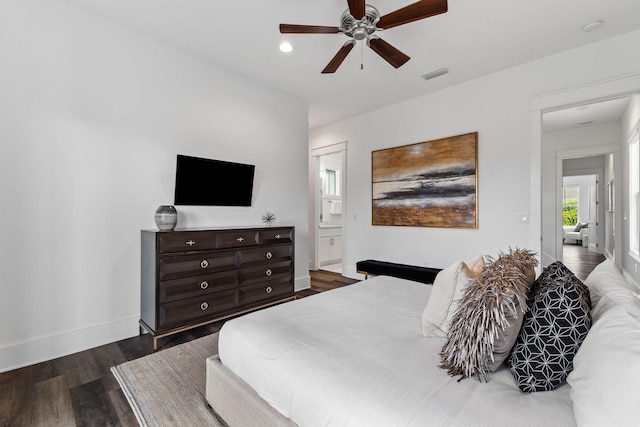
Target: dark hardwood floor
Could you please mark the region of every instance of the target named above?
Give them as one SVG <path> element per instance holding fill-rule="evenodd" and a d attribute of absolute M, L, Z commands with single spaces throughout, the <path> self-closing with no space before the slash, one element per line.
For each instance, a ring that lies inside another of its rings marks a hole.
<path fill-rule="evenodd" d="M 587 248 L 574 244 L 563 244 L 563 264 L 577 276 L 580 280 L 584 280 L 593 269 L 600 263 L 605 260 L 605 256 L 588 250 Z"/>
<path fill-rule="evenodd" d="M 110 371 L 110 367 L 153 353 L 153 344 L 150 335 L 142 335 L 98 347 L 63 357 L 0 374 L 0 426 L 138 426 L 137 421 L 117 382 Z M 335 273 L 324 271 L 311 272 L 311 288 L 297 293 L 297 297 L 301 298 L 357 282 Z M 219 331 L 222 321 L 158 340 L 158 351 Z"/>

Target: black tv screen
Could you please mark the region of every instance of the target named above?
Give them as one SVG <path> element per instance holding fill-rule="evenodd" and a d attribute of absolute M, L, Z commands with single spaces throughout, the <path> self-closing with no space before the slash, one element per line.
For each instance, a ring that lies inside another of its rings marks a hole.
<path fill-rule="evenodd" d="M 250 165 L 181 155 L 177 155 L 174 205 L 211 206 L 251 206 L 255 165 Z"/>

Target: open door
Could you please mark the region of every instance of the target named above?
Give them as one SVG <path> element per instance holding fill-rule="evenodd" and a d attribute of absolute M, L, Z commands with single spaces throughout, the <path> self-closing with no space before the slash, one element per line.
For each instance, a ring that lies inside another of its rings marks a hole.
<path fill-rule="evenodd" d="M 599 211 L 601 207 L 600 205 L 599 188 L 599 180 L 597 175 L 588 175 L 588 182 L 589 187 L 588 192 L 589 214 L 589 234 L 586 245 L 591 252 L 599 252 L 599 239 L 600 217 Z"/>

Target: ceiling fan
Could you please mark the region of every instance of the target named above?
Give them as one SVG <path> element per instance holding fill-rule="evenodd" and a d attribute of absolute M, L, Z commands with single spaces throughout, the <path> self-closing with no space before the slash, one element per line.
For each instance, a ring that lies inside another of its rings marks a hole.
<path fill-rule="evenodd" d="M 357 41 L 366 40 L 367 45 L 375 52 L 395 68 L 400 67 L 411 58 L 377 36 L 376 32 L 447 12 L 448 8 L 447 0 L 425 0 L 419 1 L 380 17 L 379 10 L 369 4 L 365 4 L 365 0 L 347 0 L 348 8 L 341 15 L 339 27 L 289 24 L 280 24 L 280 32 L 284 34 L 344 34 L 352 38 L 347 41 L 323 70 L 322 73 L 334 73 L 355 45 Z"/>

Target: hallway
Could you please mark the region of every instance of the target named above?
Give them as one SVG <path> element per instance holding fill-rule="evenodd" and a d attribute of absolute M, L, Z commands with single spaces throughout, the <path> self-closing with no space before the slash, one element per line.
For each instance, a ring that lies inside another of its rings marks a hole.
<path fill-rule="evenodd" d="M 580 280 L 584 280 L 593 269 L 600 263 L 606 259 L 604 255 L 589 251 L 587 248 L 580 245 L 570 244 L 563 244 L 563 264 L 573 272 Z"/>

